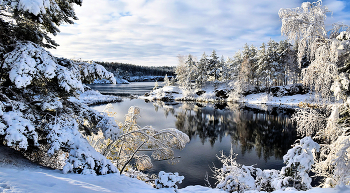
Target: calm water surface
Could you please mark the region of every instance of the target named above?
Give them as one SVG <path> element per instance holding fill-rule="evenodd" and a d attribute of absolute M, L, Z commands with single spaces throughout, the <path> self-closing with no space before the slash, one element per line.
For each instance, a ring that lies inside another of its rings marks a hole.
<path fill-rule="evenodd" d="M 158 173 L 159 171 L 172 172 L 177 172 L 181 175 L 185 176 L 183 183 L 179 185 L 179 188 L 191 185 L 206 185 L 204 180 L 206 173 L 213 175 L 209 167 L 221 167 L 222 165 L 216 157 L 222 149 L 227 156 L 232 145 L 234 153 L 238 154 L 236 159 L 238 163 L 246 165 L 253 165 L 262 169 L 280 169 L 284 166 L 282 158 L 296 138 L 295 126 L 290 119 L 292 112 L 285 110 L 272 109 L 266 112 L 242 107 L 238 104 L 216 105 L 212 104 L 177 102 L 169 103 L 159 102 L 148 102 L 138 99 L 133 100 L 125 98 L 122 102 L 113 104 L 114 109 L 117 113 L 117 119 L 122 122 L 125 114 L 130 106 L 138 106 L 141 110 L 141 116 L 138 120 L 138 125 L 143 126 L 152 125 L 155 129 L 176 128 L 187 134 L 191 139 L 190 143 L 186 145 L 185 149 L 175 151 L 175 155 L 181 157 L 178 163 L 174 164 L 170 164 L 166 161 L 153 161 L 154 167 L 147 173 Z M 105 105 L 93 107 L 102 111 Z M 209 178 L 213 188 L 216 182 Z M 148 83 L 149 87 L 153 88 L 154 83 Z M 130 84 L 133 92 L 135 87 Z M 129 89 L 125 85 L 123 89 Z M 104 90 L 107 86 L 102 87 Z"/>
<path fill-rule="evenodd" d="M 155 82 L 133 82 L 129 84 L 114 84 L 116 85 L 110 84 L 96 84 L 88 85 L 93 89 L 98 90 L 103 94 L 110 94 L 119 96 L 123 96 L 138 95 L 142 95 L 150 91 L 154 88 L 155 84 Z M 160 86 L 164 85 L 160 81 L 158 84 Z"/>

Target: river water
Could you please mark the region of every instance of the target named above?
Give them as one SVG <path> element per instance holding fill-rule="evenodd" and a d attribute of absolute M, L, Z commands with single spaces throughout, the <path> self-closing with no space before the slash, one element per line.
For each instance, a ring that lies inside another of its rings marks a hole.
<path fill-rule="evenodd" d="M 222 151 L 228 156 L 231 146 L 237 155 L 236 159 L 239 164 L 249 165 L 253 165 L 262 169 L 280 169 L 284 166 L 283 161 L 283 157 L 296 139 L 295 125 L 290 120 L 293 111 L 289 110 L 272 108 L 268 111 L 264 111 L 243 107 L 239 104 L 230 103 L 222 105 L 188 102 L 175 102 L 169 103 L 159 102 L 149 102 L 138 99 L 132 99 L 124 98 L 123 102 L 113 104 L 118 120 L 123 121 L 129 107 L 132 106 L 138 106 L 141 110 L 141 116 L 138 120 L 138 123 L 141 127 L 151 125 L 157 129 L 172 128 L 176 128 L 187 134 L 190 138 L 190 141 L 183 150 L 175 150 L 175 156 L 180 156 L 179 162 L 175 164 L 164 161 L 153 161 L 153 168 L 147 171 L 147 173 L 158 173 L 159 171 L 172 172 L 176 172 L 185 177 L 182 184 L 179 184 L 179 188 L 191 185 L 206 185 L 205 178 L 206 173 L 208 173 L 211 186 L 215 187 L 215 181 L 211 179 L 212 173 L 210 168 L 214 166 L 221 167 L 222 165 L 216 157 Z M 151 90 L 154 86 L 154 82 L 148 83 L 143 82 L 141 83 L 132 83 L 128 85 L 93 85 L 93 88 L 99 90 L 103 93 L 122 93 L 119 89 L 126 93 L 133 94 L 144 94 L 146 89 Z M 95 109 L 102 111 L 105 105 L 94 106 Z"/>

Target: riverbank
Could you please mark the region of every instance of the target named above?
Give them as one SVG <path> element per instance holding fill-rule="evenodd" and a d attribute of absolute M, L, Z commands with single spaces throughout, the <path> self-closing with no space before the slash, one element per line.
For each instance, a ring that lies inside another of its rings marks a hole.
<path fill-rule="evenodd" d="M 233 102 L 242 103 L 248 106 L 253 107 L 257 107 L 262 105 L 266 105 L 279 107 L 286 108 L 297 108 L 300 104 L 305 103 L 312 105 L 316 105 L 317 103 L 314 99 L 314 95 L 310 94 L 296 94 L 288 96 L 274 96 L 274 94 L 262 93 L 253 94 L 249 94 L 245 96 L 237 97 L 232 96 L 229 91 L 228 87 L 219 87 L 215 89 L 213 86 L 202 89 L 195 89 L 190 91 L 186 90 L 183 90 L 176 86 L 165 86 L 162 88 L 156 89 L 138 98 L 152 101 L 156 100 L 165 101 L 185 101 L 208 102 Z"/>
<path fill-rule="evenodd" d="M 117 174 L 110 174 L 102 176 L 90 175 L 68 174 L 63 174 L 62 171 L 50 169 L 31 162 L 26 159 L 19 153 L 7 147 L 0 145 L 0 156 L 0 192 L 13 193 L 27 193 L 48 192 L 52 193 L 71 192 L 98 193 L 102 192 L 119 193 L 126 192 L 169 193 L 173 193 L 173 189 L 156 189 L 142 181 Z M 221 190 L 197 185 L 198 186 L 190 186 L 178 190 L 179 193 L 213 193 L 226 192 Z M 349 186 L 339 186 L 335 188 L 314 188 L 301 192 L 308 193 L 345 193 L 350 192 Z M 288 189 L 284 191 L 280 190 L 273 192 L 275 193 L 295 193 L 300 192 L 293 189 Z M 251 193 L 258 193 L 258 191 L 248 191 Z"/>
<path fill-rule="evenodd" d="M 0 145 L 0 192 L 50 192 L 54 193 L 59 192 L 85 192 L 83 193 L 98 192 L 174 192 L 169 189 L 155 189 L 143 182 L 136 179 L 117 174 L 110 174 L 102 176 L 90 175 L 64 174 L 59 170 L 54 170 L 38 165 L 27 160 L 20 154 L 12 149 Z M 178 192 L 182 193 L 203 192 L 201 193 L 218 192 L 225 192 L 220 190 L 196 185 L 198 186 L 188 186 L 179 190 Z M 348 187 L 339 187 L 331 189 L 327 188 L 323 189 L 319 188 L 315 188 L 302 192 L 309 193 L 332 193 L 349 192 Z M 88 96 L 92 96 L 94 92 L 85 93 L 86 97 L 80 97 L 79 100 L 84 103 L 88 103 L 88 101 L 83 102 Z M 299 192 L 293 189 L 289 189 L 285 191 L 275 191 L 276 193 L 280 193 L 284 192 L 289 193 L 294 193 Z M 94 98 L 102 96 L 100 94 L 96 94 Z M 251 193 L 256 193 L 259 191 L 248 191 Z M 99 100 L 103 100 L 101 97 Z"/>
<path fill-rule="evenodd" d="M 75 97 L 69 97 L 70 101 L 79 102 L 88 105 L 92 105 L 105 104 L 110 103 L 121 102 L 122 100 L 120 97 L 111 95 L 104 95 L 99 92 L 100 91 L 94 90 L 88 90 L 83 93 L 79 93 L 79 96 Z M 88 89 L 90 89 L 89 87 Z"/>

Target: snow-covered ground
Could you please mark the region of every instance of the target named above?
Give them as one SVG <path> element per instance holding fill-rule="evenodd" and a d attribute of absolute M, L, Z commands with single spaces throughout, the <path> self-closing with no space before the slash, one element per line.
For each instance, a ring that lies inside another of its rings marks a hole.
<path fill-rule="evenodd" d="M 156 189 L 142 181 L 117 174 L 111 174 L 99 176 L 93 175 L 65 174 L 60 170 L 55 170 L 41 166 L 31 162 L 23 157 L 20 153 L 10 148 L 0 145 L 0 192 L 14 192 L 27 193 L 48 192 L 52 193 L 67 192 L 82 192 L 86 193 L 109 192 L 151 192 L 174 192 L 170 189 Z M 306 101 L 308 96 L 304 95 L 285 97 L 270 97 L 263 94 L 257 94 L 253 95 L 248 95 L 242 102 L 252 104 L 259 104 L 263 103 L 276 105 L 283 104 L 297 105 L 299 102 Z M 70 100 L 78 100 L 86 104 L 94 103 L 97 101 L 104 102 L 117 99 L 110 96 L 105 96 L 96 91 L 88 91 L 80 95 L 78 99 L 75 98 Z M 220 190 L 201 186 L 189 186 L 177 191 L 181 193 L 208 193 L 225 192 Z M 314 188 L 304 193 L 350 193 L 350 188 L 345 186 L 333 188 Z M 180 97 L 182 93 L 177 87 L 165 87 L 163 91 Z M 285 191 L 275 191 L 275 193 L 296 193 L 296 190 L 290 189 Z M 246 191 L 250 193 L 255 193 L 258 191 Z M 209 90 L 206 96 L 212 95 Z"/>
<path fill-rule="evenodd" d="M 187 91 L 183 90 L 176 86 L 164 86 L 164 87 L 151 91 L 150 93 L 144 96 L 138 97 L 142 99 L 155 100 L 186 100 L 204 102 L 229 101 L 231 101 L 243 103 L 247 106 L 256 107 L 260 107 L 266 105 L 274 106 L 287 107 L 293 108 L 298 106 L 301 102 L 306 103 L 313 103 L 314 96 L 310 94 L 298 94 L 290 96 L 285 96 L 275 97 L 266 93 L 251 94 L 244 97 L 237 99 L 232 99 L 227 92 L 228 99 L 218 96 L 215 90 L 226 90 L 226 88 L 222 88 L 214 89 L 214 87 L 207 87 L 204 89 L 199 90 Z M 202 92 L 198 96 L 198 91 Z"/>
<path fill-rule="evenodd" d="M 295 94 L 297 95 L 288 96 L 274 97 L 266 93 L 259 93 L 257 94 L 251 94 L 244 97 L 236 101 L 239 102 L 244 103 L 248 106 L 259 106 L 266 105 L 284 107 L 291 107 L 289 108 L 297 107 L 301 102 L 306 103 L 312 103 L 311 100 L 312 102 L 313 95 L 307 94 Z"/>
<path fill-rule="evenodd" d="M 156 189 L 142 181 L 117 174 L 111 174 L 99 176 L 93 175 L 65 174 L 62 171 L 50 169 L 31 162 L 23 157 L 19 152 L 1 145 L 0 148 L 0 192 L 14 192 L 33 193 L 48 192 L 52 193 L 71 192 L 77 193 L 80 192 L 88 193 L 111 192 L 125 192 L 129 193 L 144 192 L 174 192 L 170 189 Z M 199 186 L 193 186 L 180 190 L 179 192 L 189 193 L 194 192 L 221 192 L 221 191 Z"/>
<path fill-rule="evenodd" d="M 70 100 L 72 101 L 76 101 L 89 105 L 105 103 L 109 103 L 118 102 L 122 101 L 122 99 L 116 96 L 108 95 L 104 95 L 99 92 L 100 91 L 92 90 L 88 90 L 83 93 L 79 93 L 81 94 L 77 97 L 71 97 Z"/>
<path fill-rule="evenodd" d="M 156 189 L 147 184 L 142 181 L 117 174 L 111 174 L 99 176 L 93 175 L 64 174 L 59 170 L 55 170 L 32 163 L 23 157 L 20 153 L 1 145 L 0 148 L 0 192 L 9 193 L 38 193 L 42 192 L 55 193 L 68 192 L 81 193 L 94 193 L 107 192 L 112 193 L 116 192 L 139 193 L 144 193 L 153 192 L 158 193 L 163 192 L 165 193 L 174 192 L 170 189 Z M 214 189 L 196 185 L 198 186 L 190 186 L 178 190 L 179 193 L 210 193 L 225 192 L 218 189 Z M 338 187 L 336 188 L 314 188 L 304 192 L 307 193 L 349 193 L 350 189 L 347 187 Z M 275 191 L 275 193 L 295 193 L 298 191 L 292 190 L 280 191 Z M 247 191 L 250 193 L 255 193 L 258 191 Z"/>
<path fill-rule="evenodd" d="M 128 84 L 130 83 L 126 80 L 116 76 L 114 76 L 114 77 L 116 84 Z M 99 79 L 101 80 L 96 79 L 92 84 L 110 84 L 112 83 L 108 80 L 104 79 Z"/>

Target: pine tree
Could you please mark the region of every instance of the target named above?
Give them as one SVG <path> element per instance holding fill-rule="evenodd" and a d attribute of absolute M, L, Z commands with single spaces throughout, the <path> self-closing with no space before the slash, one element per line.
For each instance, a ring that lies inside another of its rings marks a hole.
<path fill-rule="evenodd" d="M 207 69 L 207 73 L 209 76 L 209 80 L 214 81 L 218 80 L 219 78 L 220 70 L 219 66 L 220 62 L 219 61 L 219 57 L 217 55 L 215 50 L 213 50 L 209 60 Z"/>
<path fill-rule="evenodd" d="M 221 76 L 219 77 L 221 77 L 220 81 L 225 82 L 227 82 L 230 78 L 230 64 L 227 62 L 226 61 L 224 57 L 225 56 L 222 56 L 220 61 L 220 65 L 222 69 L 221 72 Z"/>
<path fill-rule="evenodd" d="M 196 83 L 197 87 L 201 88 L 208 80 L 208 73 L 207 75 L 208 70 L 208 66 L 209 60 L 208 62 L 207 56 L 204 52 L 201 58 L 197 64 L 197 76 Z"/>
<path fill-rule="evenodd" d="M 268 60 L 266 52 L 266 44 L 264 43 L 261 44 L 260 49 L 257 54 L 257 70 L 256 72 L 258 75 L 259 82 L 265 86 L 267 87 L 268 86 L 268 82 L 267 78 L 268 74 L 267 67 L 268 69 Z"/>
<path fill-rule="evenodd" d="M 8 40 L 1 40 L 2 43 L 7 42 L 6 45 L 10 42 L 12 43 L 19 40 L 22 41 L 30 41 L 44 47 L 52 48 L 59 45 L 49 37 L 48 33 L 55 35 L 59 32 L 58 26 L 65 23 L 72 24 L 74 20 L 78 19 L 75 14 L 73 6 L 74 4 L 81 5 L 83 0 L 44 0 L 32 1 L 10 0 L 2 0 L 0 3 L 0 10 L 1 18 L 0 18 L 2 25 L 7 25 L 8 32 L 11 32 L 4 38 L 12 38 Z"/>
<path fill-rule="evenodd" d="M 84 83 L 90 83 L 95 79 L 107 79 L 115 83 L 114 76 L 103 67 L 93 62 L 84 62 L 55 57 L 41 46 L 54 47 L 58 45 L 47 35 L 50 33 L 55 35 L 59 31 L 57 27 L 64 23 L 71 23 L 76 17 L 73 8 L 74 4 L 82 5 L 80 0 L 39 0 L 35 1 L 4 0 L 0 2 L 0 22 L 1 26 L 0 35 L 0 68 L 0 143 L 4 144 L 22 152 L 27 157 L 48 166 L 57 161 L 58 156 L 68 156 L 63 171 L 88 174 L 104 174 L 118 172 L 117 168 L 110 161 L 100 154 L 86 142 L 85 136 L 101 131 L 105 138 L 116 139 L 120 133 L 119 127 L 112 119 L 92 109 L 78 99 L 85 89 Z"/>
<path fill-rule="evenodd" d="M 164 86 L 170 86 L 170 82 L 168 77 L 167 74 L 164 76 Z"/>

